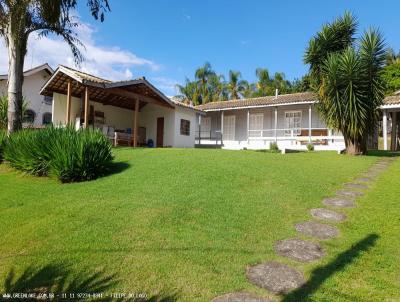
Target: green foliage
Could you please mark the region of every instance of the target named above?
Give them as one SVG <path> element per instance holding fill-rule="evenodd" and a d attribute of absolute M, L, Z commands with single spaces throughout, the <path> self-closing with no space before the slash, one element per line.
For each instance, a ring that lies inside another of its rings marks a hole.
<path fill-rule="evenodd" d="M 314 145 L 310 143 L 307 144 L 307 149 L 309 152 L 314 151 Z"/>
<path fill-rule="evenodd" d="M 270 143 L 270 150 L 275 152 L 279 152 L 280 151 L 278 146 L 277 142 L 274 142 Z"/>
<path fill-rule="evenodd" d="M 218 75 L 212 68 L 210 63 L 206 62 L 203 67 L 198 68 L 195 72 L 194 82 L 187 78 L 184 85 L 176 85 L 179 93 L 175 98 L 185 103 L 193 102 L 194 106 L 210 102 L 223 101 L 230 99 L 236 99 L 258 97 L 266 96 L 275 94 L 275 90 L 278 89 L 280 94 L 309 91 L 308 77 L 304 77 L 300 82 L 298 80 L 291 82 L 285 79 L 284 73 L 280 72 L 275 73 L 273 77 L 270 77 L 268 70 L 264 68 L 256 68 L 256 75 L 259 80 L 255 83 L 250 83 L 242 78 L 239 71 L 230 70 L 228 76 L 228 81 L 225 81 L 224 75 Z"/>
<path fill-rule="evenodd" d="M 347 151 L 353 154 L 366 153 L 366 144 L 367 138 L 374 130 L 378 116 L 377 110 L 383 99 L 384 89 L 381 73 L 385 60 L 386 53 L 382 36 L 377 30 L 371 29 L 365 32 L 356 45 L 354 37 L 357 23 L 353 16 L 348 13 L 332 23 L 325 25 L 317 35 L 311 39 L 305 54 L 305 62 L 310 64 L 310 73 L 312 80 L 312 85 L 320 100 L 318 107 L 327 125 L 332 128 L 339 131 L 344 135 Z"/>
<path fill-rule="evenodd" d="M 8 125 L 8 97 L 5 95 L 4 95 L 0 97 L 0 129 L 7 129 Z M 28 104 L 26 100 L 23 100 L 22 107 L 22 114 L 21 118 L 22 120 L 24 116 L 28 106 Z"/>
<path fill-rule="evenodd" d="M 11 166 L 17 169 L 31 174 L 40 176 L 45 175 L 53 175 L 63 182 L 69 182 L 89 180 L 94 179 L 105 173 L 112 159 L 111 149 L 111 145 L 107 139 L 99 131 L 85 130 L 75 131 L 72 127 L 62 128 L 56 128 L 51 126 L 41 130 L 31 130 L 27 129 L 11 134 L 4 149 L 4 158 L 9 162 Z"/>
<path fill-rule="evenodd" d="M 1 129 L 0 130 L 0 162 L 2 161 L 3 155 L 2 156 L 3 152 L 3 151 L 7 135 L 5 130 Z"/>
<path fill-rule="evenodd" d="M 396 91 L 400 89 L 400 61 L 399 63 L 395 63 L 390 65 L 385 66 L 381 75 L 382 79 L 385 84 L 385 93 L 389 95 Z"/>

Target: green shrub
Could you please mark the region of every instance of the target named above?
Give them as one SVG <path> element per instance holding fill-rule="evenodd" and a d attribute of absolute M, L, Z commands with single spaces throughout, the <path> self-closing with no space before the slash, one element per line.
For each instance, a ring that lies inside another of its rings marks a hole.
<path fill-rule="evenodd" d="M 112 159 L 111 145 L 108 139 L 98 131 L 84 130 L 76 131 L 70 128 L 63 130 L 63 135 L 59 136 L 55 141 L 52 150 L 51 173 L 59 178 L 62 182 L 66 182 L 88 180 L 94 179 L 105 173 Z"/>
<path fill-rule="evenodd" d="M 13 134 L 9 138 L 4 150 L 4 156 L 11 166 L 19 170 L 35 175 L 53 175 L 63 182 L 70 182 L 88 180 L 94 179 L 105 173 L 112 159 L 111 146 L 107 138 L 98 131 L 86 130 L 75 131 L 72 127 L 62 128 L 58 128 L 51 126 L 41 130 L 32 130 L 26 129 Z"/>
<path fill-rule="evenodd" d="M 270 144 L 270 150 L 275 152 L 279 152 L 279 148 L 277 142 L 273 142 L 271 143 Z"/>
<path fill-rule="evenodd" d="M 310 143 L 307 144 L 307 149 L 309 152 L 314 151 L 314 145 Z"/>
<path fill-rule="evenodd" d="M 3 156 L 3 152 L 4 146 L 6 139 L 7 135 L 6 137 L 6 131 L 1 129 L 0 130 L 0 163 L 2 160 Z"/>

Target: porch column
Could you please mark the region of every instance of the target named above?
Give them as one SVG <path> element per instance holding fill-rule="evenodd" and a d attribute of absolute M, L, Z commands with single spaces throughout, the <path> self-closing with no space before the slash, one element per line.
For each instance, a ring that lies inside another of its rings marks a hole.
<path fill-rule="evenodd" d="M 67 84 L 67 101 L 66 118 L 66 124 L 67 126 L 70 122 L 71 114 L 71 100 L 72 98 L 71 93 L 72 95 L 71 86 L 71 82 L 70 80 Z"/>
<path fill-rule="evenodd" d="M 247 109 L 247 144 L 249 144 L 250 130 L 250 109 Z"/>
<path fill-rule="evenodd" d="M 391 117 L 392 115 L 392 121 L 391 138 L 391 151 L 396 151 L 397 149 L 397 112 L 392 112 Z"/>
<path fill-rule="evenodd" d="M 138 129 L 138 118 L 139 104 L 139 100 L 140 99 L 136 98 L 135 103 L 134 120 L 133 129 L 132 127 L 133 137 L 133 147 L 137 147 Z"/>
<path fill-rule="evenodd" d="M 387 139 L 387 113 L 385 109 L 383 109 L 383 121 L 382 126 L 383 136 L 384 150 L 388 150 Z"/>
<path fill-rule="evenodd" d="M 278 111 L 276 106 L 274 109 L 274 117 L 275 115 L 274 124 L 274 130 L 275 142 L 277 142 L 277 133 L 278 117 Z"/>
<path fill-rule="evenodd" d="M 199 114 L 198 121 L 198 125 L 199 137 L 198 142 L 200 146 L 201 143 L 201 119 L 202 121 L 201 116 L 201 114 Z"/>
<path fill-rule="evenodd" d="M 221 111 L 221 144 L 223 139 L 224 123 L 224 111 Z"/>
<path fill-rule="evenodd" d="M 88 127 L 89 117 L 89 94 L 88 87 L 85 87 L 84 100 L 84 128 L 86 128 Z"/>
<path fill-rule="evenodd" d="M 308 130 L 309 134 L 309 143 L 311 143 L 312 139 L 311 140 L 312 132 L 312 106 L 310 103 L 309 108 L 309 132 Z"/>

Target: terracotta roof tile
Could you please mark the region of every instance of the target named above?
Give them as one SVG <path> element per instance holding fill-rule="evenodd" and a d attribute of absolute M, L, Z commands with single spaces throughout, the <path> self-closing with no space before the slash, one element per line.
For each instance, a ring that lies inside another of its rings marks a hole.
<path fill-rule="evenodd" d="M 253 98 L 234 100 L 207 103 L 207 104 L 197 106 L 194 108 L 206 111 L 215 110 L 227 109 L 232 108 L 243 108 L 255 106 L 269 106 L 285 104 L 296 103 L 308 103 L 317 101 L 314 94 L 310 92 L 305 92 L 301 93 L 287 94 L 282 95 L 278 95 L 278 97 L 273 96 L 269 96 Z"/>

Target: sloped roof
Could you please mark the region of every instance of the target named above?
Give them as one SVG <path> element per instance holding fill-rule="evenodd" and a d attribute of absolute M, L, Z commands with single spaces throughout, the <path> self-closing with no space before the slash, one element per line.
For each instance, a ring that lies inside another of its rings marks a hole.
<path fill-rule="evenodd" d="M 225 101 L 219 102 L 213 102 L 202 105 L 196 106 L 195 108 L 205 111 L 214 111 L 234 109 L 240 109 L 256 107 L 265 107 L 285 105 L 306 103 L 317 103 L 318 101 L 314 93 L 310 92 L 304 92 L 302 93 L 286 94 L 282 95 L 278 95 L 278 97 L 272 96 L 268 96 L 253 98 L 234 100 Z M 388 96 L 383 100 L 383 104 L 380 108 L 387 108 L 400 106 L 400 91 L 398 91 L 393 94 L 395 95 Z"/>
<path fill-rule="evenodd" d="M 300 103 L 313 103 L 318 102 L 314 94 L 310 92 L 302 92 L 304 93 L 285 94 L 276 96 L 268 96 L 253 98 L 234 100 L 207 103 L 207 104 L 196 106 L 196 108 L 201 110 L 208 111 L 214 111 L 231 109 L 235 109 L 257 107 L 264 107 L 282 105 Z"/>
<path fill-rule="evenodd" d="M 140 106 L 143 107 L 147 102 L 155 100 L 159 104 L 168 106 L 174 109 L 176 105 L 196 110 L 194 107 L 188 107 L 183 104 L 174 102 L 143 77 L 137 79 L 125 81 L 112 81 L 95 76 L 66 66 L 60 65 L 49 80 L 43 86 L 39 92 L 43 95 L 52 95 L 54 92 L 63 94 L 67 94 L 67 83 L 72 81 L 72 95 L 79 98 L 83 93 L 86 87 L 90 87 L 90 98 L 94 101 L 123 108 L 130 109 L 134 109 L 134 103 L 131 96 L 135 96 L 141 100 Z"/>
<path fill-rule="evenodd" d="M 52 75 L 54 71 L 47 62 L 43 64 L 30 69 L 24 71 L 24 76 L 29 76 L 38 72 L 42 71 L 42 70 L 46 71 L 49 75 Z M 8 74 L 4 74 L 0 75 L 0 80 L 5 80 L 8 78 Z"/>

